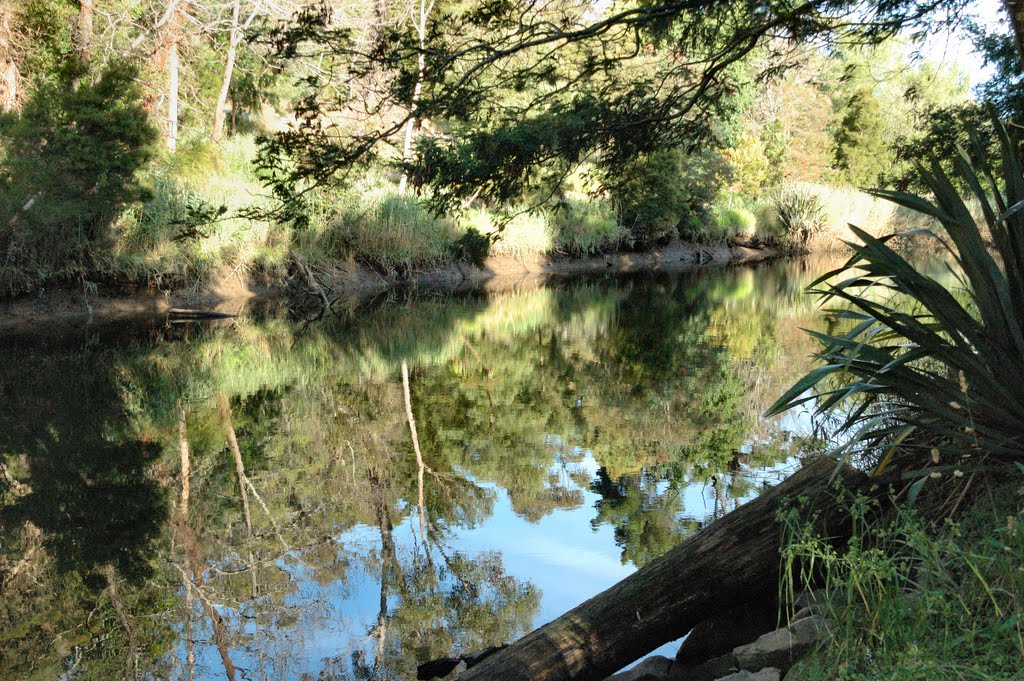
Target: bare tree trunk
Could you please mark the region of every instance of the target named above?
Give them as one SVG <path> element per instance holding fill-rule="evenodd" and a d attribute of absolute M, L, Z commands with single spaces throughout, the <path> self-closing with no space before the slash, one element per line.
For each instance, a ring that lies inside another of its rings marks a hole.
<path fill-rule="evenodd" d="M 176 402 L 179 413 L 178 429 L 179 433 L 181 491 L 178 507 L 178 517 L 175 527 L 188 527 L 190 489 L 190 450 L 187 437 L 187 431 L 184 407 L 180 399 Z M 185 589 L 186 611 L 186 617 L 184 634 L 186 645 L 186 668 L 188 681 L 193 681 L 195 669 L 195 645 L 192 629 L 194 602 L 193 586 L 192 579 L 182 570 L 183 581 Z M 186 552 L 190 547 L 186 545 Z"/>
<path fill-rule="evenodd" d="M 166 142 L 168 150 L 172 152 L 176 151 L 178 135 L 179 100 L 179 53 L 178 40 L 174 40 L 169 48 L 168 63 L 169 78 L 168 87 L 167 137 Z"/>
<path fill-rule="evenodd" d="M 199 566 L 200 561 L 198 541 L 188 521 L 187 512 L 179 514 L 172 525 L 175 535 L 185 552 L 185 564 L 180 571 L 186 586 L 186 601 L 189 614 L 186 633 L 188 678 L 193 679 L 195 662 L 194 645 L 190 631 L 193 599 L 195 594 L 199 599 L 210 620 L 213 631 L 213 640 L 218 650 L 226 678 L 230 681 L 236 681 L 236 670 L 230 656 L 227 626 L 216 607 L 203 592 L 204 582 L 204 571 Z M 187 508 L 188 485 L 182 485 L 182 499 L 178 509 Z M 187 457 L 188 448 L 185 442 L 181 454 Z M 183 423 L 179 420 L 179 429 Z"/>
<path fill-rule="evenodd" d="M 392 525 L 383 491 L 381 486 L 377 507 L 378 524 L 381 538 L 381 575 L 379 609 L 377 623 L 371 634 L 376 640 L 374 667 L 375 674 L 381 665 L 387 636 L 388 622 L 388 601 L 390 576 L 397 571 L 394 542 L 392 532 Z"/>
<path fill-rule="evenodd" d="M 11 9 L 7 2 L 3 2 L 0 6 L 0 111 L 10 111 L 16 108 L 18 96 L 18 84 L 19 76 L 16 59 L 12 42 Z"/>
<path fill-rule="evenodd" d="M 240 0 L 234 0 L 231 13 L 231 28 L 223 78 L 221 87 L 216 104 L 213 128 L 210 140 L 216 142 L 222 134 L 225 116 L 224 112 L 232 79 L 237 47 L 241 37 L 239 26 Z"/>
<path fill-rule="evenodd" d="M 419 445 L 415 421 L 412 409 L 408 364 L 403 358 L 401 366 L 406 413 L 414 448 L 418 470 L 418 501 L 421 536 L 425 545 L 427 541 L 424 484 L 424 474 L 426 468 Z"/>
<path fill-rule="evenodd" d="M 425 0 L 420 0 L 420 7 L 417 25 L 417 31 L 419 43 L 419 48 L 417 78 L 415 84 L 410 107 L 410 116 L 406 127 L 402 158 L 403 166 L 411 160 L 412 144 L 414 129 L 418 121 L 416 109 L 421 96 L 422 89 L 425 72 L 425 39 L 427 19 L 434 6 L 434 0 L 427 4 Z M 402 195 L 406 192 L 408 183 L 408 171 L 404 170 L 400 182 L 399 191 Z"/>
<path fill-rule="evenodd" d="M 190 452 L 187 437 L 186 417 L 184 408 L 179 398 L 177 405 L 179 416 L 178 424 L 179 436 L 180 462 L 181 492 L 179 511 L 183 517 L 187 517 L 189 510 L 190 486 Z"/>
<path fill-rule="evenodd" d="M 77 23 L 77 51 L 79 62 L 84 65 L 88 63 L 91 47 L 93 31 L 94 0 L 79 0 L 79 11 Z"/>
<path fill-rule="evenodd" d="M 139 658 L 135 635 L 127 612 L 121 599 L 117 587 L 114 566 L 107 564 L 104 571 L 107 582 L 107 593 L 114 607 L 115 613 L 120 624 L 125 631 L 128 638 L 128 655 L 126 663 L 127 678 L 138 678 L 138 662 Z"/>
<path fill-rule="evenodd" d="M 247 535 L 251 538 L 253 533 L 251 515 L 246 484 L 246 478 L 244 466 L 235 431 L 232 424 L 230 403 L 225 395 L 221 394 L 219 398 L 219 404 L 221 416 L 227 431 L 229 447 L 233 455 L 238 479 L 239 489 L 247 531 Z"/>

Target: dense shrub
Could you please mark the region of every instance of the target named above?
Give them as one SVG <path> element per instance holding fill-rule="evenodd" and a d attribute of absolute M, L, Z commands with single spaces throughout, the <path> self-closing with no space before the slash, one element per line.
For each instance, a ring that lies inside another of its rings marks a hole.
<path fill-rule="evenodd" d="M 0 274 L 0 285 L 9 290 L 29 289 L 50 277 L 66 278 L 80 273 L 93 257 L 93 249 L 102 246 L 110 226 L 124 206 L 145 196 L 136 175 L 150 158 L 157 133 L 141 104 L 141 93 L 133 66 L 115 62 L 90 81 L 78 66 L 66 66 L 55 80 L 42 82 L 19 113 L 0 118 L 0 141 L 5 151 L 0 167 L 0 249 L 7 264 Z"/>
<path fill-rule="evenodd" d="M 687 209 L 688 197 L 683 185 L 683 156 L 677 149 L 640 156 L 618 172 L 618 176 L 610 184 L 612 194 L 619 207 L 620 222 L 636 245 L 643 246 L 650 245 L 669 236 L 679 223 Z"/>
<path fill-rule="evenodd" d="M 684 239 L 699 240 L 711 220 L 711 206 L 721 184 L 721 160 L 716 154 L 699 152 L 688 154 L 680 149 L 668 149 L 639 157 L 625 167 L 616 169 L 616 176 L 605 183 L 619 207 L 620 224 L 627 230 L 634 245 L 640 247 L 649 246 L 668 238 L 676 228 Z"/>

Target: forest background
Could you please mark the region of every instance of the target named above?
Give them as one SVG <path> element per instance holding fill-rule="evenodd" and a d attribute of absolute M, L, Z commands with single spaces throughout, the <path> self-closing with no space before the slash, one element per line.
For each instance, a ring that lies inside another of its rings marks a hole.
<path fill-rule="evenodd" d="M 970 128 L 985 131 L 991 105 L 1005 118 L 1020 120 L 1021 67 L 1012 21 L 978 20 L 976 4 L 957 0 L 938 2 L 541 2 L 228 0 L 4 0 L 0 13 L 0 291 L 7 297 L 51 286 L 158 290 L 201 285 L 226 273 L 273 284 L 301 268 L 325 269 L 353 259 L 390 275 L 491 254 L 573 256 L 652 248 L 674 238 L 703 243 L 731 243 L 799 250 L 835 247 L 851 222 L 876 232 L 905 226 L 915 219 L 859 188 L 913 186 L 913 166 L 931 153 L 949 159 Z M 922 57 L 923 38 L 937 33 L 961 35 L 974 44 L 986 65 L 986 82 L 972 84 L 961 60 Z"/>

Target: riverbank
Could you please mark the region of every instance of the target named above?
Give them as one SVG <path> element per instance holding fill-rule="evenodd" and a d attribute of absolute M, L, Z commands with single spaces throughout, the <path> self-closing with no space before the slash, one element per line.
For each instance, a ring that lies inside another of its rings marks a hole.
<path fill-rule="evenodd" d="M 237 270 L 223 270 L 201 287 L 136 292 L 113 286 L 90 291 L 68 288 L 47 290 L 0 303 L 0 333 L 15 333 L 44 328 L 52 324 L 74 324 L 85 320 L 108 321 L 151 315 L 165 315 L 177 310 L 196 310 L 223 315 L 241 315 L 255 302 L 276 299 L 307 299 L 313 304 L 356 304 L 388 290 L 407 287 L 454 291 L 469 288 L 500 290 L 539 285 L 552 278 L 648 271 L 680 272 L 703 267 L 760 262 L 782 256 L 780 251 L 736 246 L 691 244 L 675 241 L 663 247 L 649 252 L 621 253 L 577 258 L 536 255 L 524 256 L 497 255 L 486 258 L 480 267 L 462 261 L 403 273 L 384 274 L 356 261 L 339 262 L 330 266 L 311 266 L 300 260 L 295 260 L 287 278 L 272 282 L 256 280 Z"/>

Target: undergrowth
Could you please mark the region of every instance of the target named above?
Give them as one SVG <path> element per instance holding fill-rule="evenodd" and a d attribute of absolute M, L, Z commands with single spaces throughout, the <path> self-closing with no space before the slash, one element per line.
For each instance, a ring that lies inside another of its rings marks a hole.
<path fill-rule="evenodd" d="M 832 622 L 829 641 L 794 667 L 787 681 L 904 681 L 934 679 L 1019 680 L 1024 666 L 1024 534 L 1022 497 L 1024 478 L 1019 471 L 998 481 L 991 482 L 957 521 L 929 522 L 922 512 L 901 508 L 872 521 L 879 509 L 876 502 L 861 497 L 848 506 L 855 532 L 847 544 L 838 547 L 813 529 L 813 523 L 794 510 L 784 517 L 787 535 L 783 550 L 784 591 L 791 595 L 793 583 L 817 582 L 825 587 L 824 615 Z"/>

